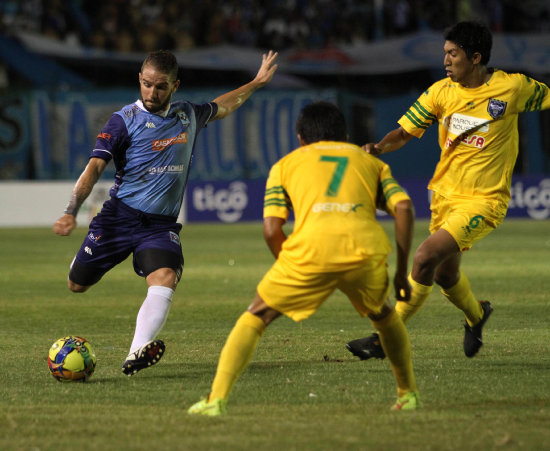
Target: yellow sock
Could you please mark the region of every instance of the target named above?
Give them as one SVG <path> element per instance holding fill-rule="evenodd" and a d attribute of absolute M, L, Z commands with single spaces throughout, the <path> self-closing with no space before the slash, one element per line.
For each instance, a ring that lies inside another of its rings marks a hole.
<path fill-rule="evenodd" d="M 388 358 L 398 386 L 398 398 L 409 392 L 417 390 L 411 357 L 411 350 L 409 338 L 404 323 L 394 310 L 388 316 L 379 321 L 373 321 L 374 326 L 378 332 L 385 352 Z"/>
<path fill-rule="evenodd" d="M 258 342 L 266 327 L 262 319 L 246 311 L 239 318 L 229 335 L 221 352 L 216 373 L 209 397 L 211 399 L 228 399 L 234 384 L 251 359 L 257 346 Z"/>
<path fill-rule="evenodd" d="M 432 290 L 433 286 L 428 286 L 420 284 L 413 280 L 409 273 L 408 279 L 412 288 L 410 301 L 397 301 L 395 309 L 405 324 L 414 315 L 423 304 L 428 297 Z"/>
<path fill-rule="evenodd" d="M 483 315 L 483 310 L 480 304 L 473 294 L 471 290 L 469 281 L 465 274 L 461 270 L 458 282 L 452 287 L 448 289 L 441 289 L 441 291 L 445 297 L 457 307 L 465 313 L 468 324 L 472 326 L 479 322 Z"/>

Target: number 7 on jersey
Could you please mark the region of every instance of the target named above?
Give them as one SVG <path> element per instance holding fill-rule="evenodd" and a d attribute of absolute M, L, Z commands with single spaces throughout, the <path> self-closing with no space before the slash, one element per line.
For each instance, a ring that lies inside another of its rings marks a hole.
<path fill-rule="evenodd" d="M 325 194 L 328 196 L 333 197 L 337 195 L 344 173 L 348 163 L 348 157 L 325 156 L 321 156 L 320 159 L 321 162 L 326 162 L 337 163 L 331 180 Z"/>

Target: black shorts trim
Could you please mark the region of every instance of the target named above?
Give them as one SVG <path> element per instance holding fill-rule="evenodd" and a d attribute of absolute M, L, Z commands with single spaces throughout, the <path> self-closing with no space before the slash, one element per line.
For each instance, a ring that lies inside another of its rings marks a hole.
<path fill-rule="evenodd" d="M 183 254 L 178 254 L 164 249 L 156 248 L 149 248 L 141 251 L 134 255 L 134 268 L 137 274 L 141 276 L 146 277 L 153 272 L 161 268 L 172 268 L 176 273 L 178 282 L 181 278 L 184 262 Z"/>
<path fill-rule="evenodd" d="M 75 258 L 71 266 L 69 274 L 69 280 L 79 285 L 84 286 L 90 286 L 96 283 L 102 278 L 106 271 L 101 268 L 83 264 L 81 263 Z"/>

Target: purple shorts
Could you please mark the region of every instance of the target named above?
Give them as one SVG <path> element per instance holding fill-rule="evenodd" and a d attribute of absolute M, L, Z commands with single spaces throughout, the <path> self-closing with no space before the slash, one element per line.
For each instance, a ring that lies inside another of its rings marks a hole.
<path fill-rule="evenodd" d="M 183 266 L 183 255 L 179 235 L 182 225 L 176 222 L 177 218 L 170 216 L 148 214 L 132 208 L 114 197 L 105 202 L 100 212 L 91 221 L 88 233 L 74 259 L 69 276 L 70 280 L 81 285 L 89 286 L 99 281 L 104 274 L 115 266 L 123 261 L 132 253 L 134 270 L 139 275 L 144 277 L 159 268 L 166 267 L 174 269 L 180 279 Z"/>

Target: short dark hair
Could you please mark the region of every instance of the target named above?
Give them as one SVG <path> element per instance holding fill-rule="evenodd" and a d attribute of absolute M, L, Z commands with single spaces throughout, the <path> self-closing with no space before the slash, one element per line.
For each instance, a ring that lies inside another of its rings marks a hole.
<path fill-rule="evenodd" d="M 178 77 L 178 64 L 175 56 L 170 51 L 164 50 L 159 50 L 149 53 L 143 62 L 141 69 L 142 73 L 146 65 L 151 65 L 157 70 L 172 77 L 175 81 Z"/>
<path fill-rule="evenodd" d="M 302 110 L 296 124 L 296 131 L 305 143 L 309 144 L 320 141 L 347 141 L 346 121 L 344 115 L 336 105 L 326 101 L 318 101 L 306 105 Z"/>
<path fill-rule="evenodd" d="M 492 35 L 488 27 L 484 23 L 473 21 L 464 21 L 456 24 L 447 30 L 444 36 L 446 41 L 450 41 L 461 47 L 465 52 L 469 60 L 477 52 L 481 54 L 480 65 L 487 65 L 490 59 L 492 44 Z"/>

